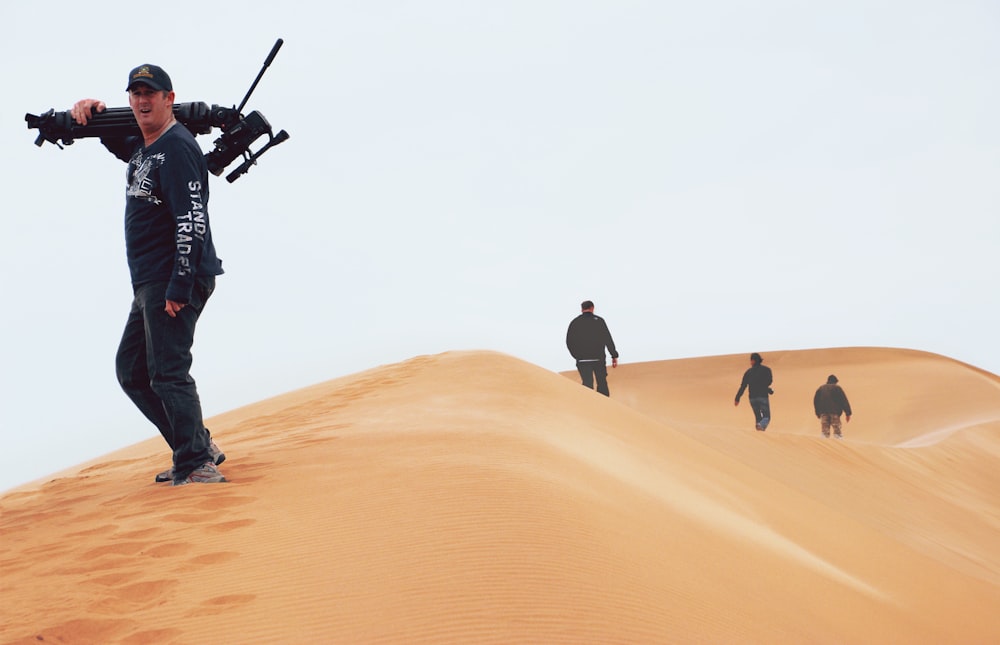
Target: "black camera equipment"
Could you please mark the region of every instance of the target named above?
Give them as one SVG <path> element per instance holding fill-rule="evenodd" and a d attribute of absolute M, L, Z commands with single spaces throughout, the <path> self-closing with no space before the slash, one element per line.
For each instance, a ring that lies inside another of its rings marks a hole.
<path fill-rule="evenodd" d="M 208 134 L 217 126 L 223 133 L 214 143 L 214 149 L 204 155 L 210 172 L 218 176 L 238 157 L 243 156 L 245 161 L 225 177 L 230 184 L 247 172 L 264 152 L 288 139 L 290 135 L 283 129 L 273 135 L 271 126 L 263 115 L 255 110 L 244 116 L 242 111 L 252 93 L 284 41 L 279 38 L 274 45 L 257 76 L 239 107 L 228 108 L 213 104 L 210 108 L 205 102 L 178 103 L 173 106 L 174 117 L 195 135 Z M 46 140 L 60 147 L 72 144 L 76 138 L 137 136 L 141 134 L 131 108 L 107 108 L 102 112 L 93 114 L 85 127 L 77 124 L 68 111 L 57 112 L 52 109 L 40 115 L 26 114 L 27 128 L 40 130 L 34 144 L 41 146 Z M 250 146 L 266 133 L 268 142 L 255 152 L 250 151 Z"/>

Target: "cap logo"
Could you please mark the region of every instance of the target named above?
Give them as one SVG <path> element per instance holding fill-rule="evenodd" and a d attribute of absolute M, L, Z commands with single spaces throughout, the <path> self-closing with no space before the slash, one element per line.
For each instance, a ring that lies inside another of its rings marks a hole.
<path fill-rule="evenodd" d="M 153 75 L 150 71 L 148 66 L 143 66 L 134 73 L 132 77 L 133 80 L 140 77 L 145 78 L 153 78 Z"/>

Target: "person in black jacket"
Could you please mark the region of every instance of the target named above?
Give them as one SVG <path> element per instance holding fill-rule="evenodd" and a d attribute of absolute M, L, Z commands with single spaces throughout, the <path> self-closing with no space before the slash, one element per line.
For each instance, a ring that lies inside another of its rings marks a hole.
<path fill-rule="evenodd" d="M 597 384 L 597 392 L 609 397 L 605 348 L 606 347 L 612 358 L 612 368 L 617 367 L 619 355 L 605 320 L 594 314 L 594 303 L 588 300 L 581 303 L 582 313 L 571 321 L 567 331 L 566 342 L 569 352 L 576 360 L 577 368 L 581 376 L 583 386 L 593 390 L 595 377 Z"/>
<path fill-rule="evenodd" d="M 126 163 L 125 247 L 133 290 L 133 302 L 116 357 L 116 371 L 120 386 L 138 408 L 158 429 L 173 452 L 173 468 L 156 475 L 156 481 L 173 481 L 174 485 L 223 482 L 224 478 L 216 467 L 225 457 L 213 442 L 203 423 L 202 410 L 196 384 L 190 373 L 195 326 L 215 286 L 215 278 L 224 272 L 215 250 L 208 215 L 209 184 L 207 164 L 193 134 L 175 120 L 173 109 L 175 95 L 169 75 L 157 65 L 143 64 L 130 71 L 126 89 L 140 135 L 101 140 L 109 151 Z M 107 109 L 103 101 L 83 98 L 72 107 L 72 117 L 83 126 L 93 114 Z"/>
<path fill-rule="evenodd" d="M 741 396 L 749 387 L 749 399 L 755 421 L 755 429 L 759 431 L 765 431 L 770 422 L 770 416 L 769 395 L 774 393 L 771 388 L 772 380 L 772 373 L 770 368 L 764 365 L 761 355 L 755 352 L 750 356 L 751 366 L 745 373 L 739 389 L 735 397 L 735 406 L 739 405 Z"/>
<path fill-rule="evenodd" d="M 846 421 L 850 422 L 852 412 L 850 404 L 843 389 L 839 386 L 837 377 L 831 374 L 827 379 L 827 383 L 819 387 L 814 396 L 814 408 L 816 416 L 821 422 L 821 432 L 825 438 L 829 438 L 832 427 L 835 439 L 843 439 L 841 421 L 841 414 L 846 413 Z"/>

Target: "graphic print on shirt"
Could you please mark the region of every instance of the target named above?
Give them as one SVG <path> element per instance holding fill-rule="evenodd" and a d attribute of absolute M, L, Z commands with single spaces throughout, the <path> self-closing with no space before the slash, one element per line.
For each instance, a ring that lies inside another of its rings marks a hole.
<path fill-rule="evenodd" d="M 127 191 L 127 196 L 145 200 L 158 205 L 161 203 L 160 199 L 152 193 L 153 185 L 149 178 L 150 173 L 161 165 L 166 157 L 162 152 L 144 158 L 141 149 L 135 153 L 130 162 L 133 167 Z"/>
<path fill-rule="evenodd" d="M 186 214 L 177 217 L 177 275 L 186 276 L 191 274 L 190 255 L 192 251 L 191 242 L 195 240 L 204 244 L 204 237 L 207 230 L 206 216 L 201 194 L 201 181 L 190 181 L 187 187 L 189 191 L 190 207 Z"/>

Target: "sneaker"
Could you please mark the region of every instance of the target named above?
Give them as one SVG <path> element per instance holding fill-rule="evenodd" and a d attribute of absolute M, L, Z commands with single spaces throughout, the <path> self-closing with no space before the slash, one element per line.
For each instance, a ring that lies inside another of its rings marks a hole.
<path fill-rule="evenodd" d="M 227 481 L 213 462 L 209 461 L 192 471 L 185 479 L 175 479 L 172 486 L 178 486 L 193 483 L 219 483 Z"/>
<path fill-rule="evenodd" d="M 760 424 L 756 424 L 754 428 L 758 431 L 764 431 L 764 427 L 763 429 Z"/>
<path fill-rule="evenodd" d="M 834 438 L 838 440 L 843 440 L 843 435 L 841 434 L 836 434 L 835 433 Z"/>
<path fill-rule="evenodd" d="M 214 464 L 216 465 L 220 465 L 226 460 L 226 456 L 216 444 L 213 439 L 210 438 L 209 448 L 209 452 Z"/>
<path fill-rule="evenodd" d="M 226 456 L 210 437 L 209 452 L 211 457 L 215 465 L 220 465 L 225 461 Z M 157 474 L 154 479 L 155 482 L 160 483 L 171 481 L 173 480 L 173 469 L 171 468 Z"/>

